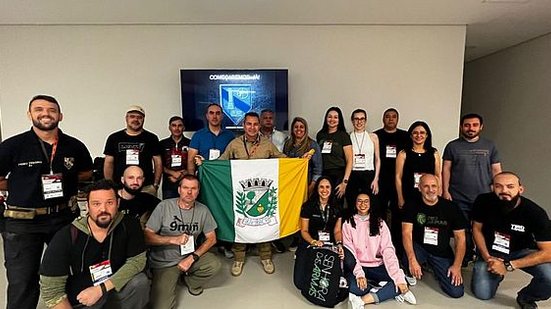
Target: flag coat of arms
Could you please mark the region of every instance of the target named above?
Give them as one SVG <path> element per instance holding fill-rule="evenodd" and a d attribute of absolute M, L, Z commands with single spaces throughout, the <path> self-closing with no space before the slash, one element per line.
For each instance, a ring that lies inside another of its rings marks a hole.
<path fill-rule="evenodd" d="M 204 161 L 199 170 L 199 176 L 201 183 L 201 195 L 200 199 L 211 211 L 218 225 L 217 238 L 225 241 L 241 243 L 257 243 L 270 241 L 291 235 L 299 230 L 299 220 L 301 207 L 307 196 L 307 185 L 308 159 L 283 158 L 281 159 L 235 160 L 222 160 Z"/>

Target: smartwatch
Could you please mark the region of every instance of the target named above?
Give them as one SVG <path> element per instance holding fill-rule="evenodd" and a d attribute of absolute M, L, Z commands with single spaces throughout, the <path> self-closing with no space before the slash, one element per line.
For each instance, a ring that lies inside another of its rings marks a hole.
<path fill-rule="evenodd" d="M 192 253 L 192 257 L 194 261 L 195 262 L 199 260 L 200 256 L 195 253 Z"/>

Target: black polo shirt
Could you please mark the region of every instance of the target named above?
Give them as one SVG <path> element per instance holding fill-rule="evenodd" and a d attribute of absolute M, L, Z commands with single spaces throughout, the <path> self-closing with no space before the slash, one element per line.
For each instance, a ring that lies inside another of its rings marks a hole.
<path fill-rule="evenodd" d="M 134 218 L 139 219 L 143 214 L 148 212 L 151 213 L 160 202 L 161 200 L 154 196 L 150 194 L 142 192 L 137 193 L 132 200 L 127 200 L 120 197 L 119 211 L 125 214 L 125 216 Z"/>
<path fill-rule="evenodd" d="M 494 192 L 478 195 L 473 206 L 472 219 L 477 222 L 482 223 L 482 231 L 489 253 L 494 256 L 505 257 L 514 252 L 523 249 L 537 249 L 536 241 L 544 242 L 551 241 L 551 224 L 548 216 L 544 209 L 525 197 L 521 197 L 521 201 L 519 205 L 510 211 L 505 210 L 499 203 L 499 199 Z M 496 237 L 500 238 L 496 243 Z M 501 245 L 499 240 L 502 240 Z"/>
<path fill-rule="evenodd" d="M 49 162 L 53 146 L 41 141 L 32 129 L 31 130 L 12 137 L 0 144 L 0 176 L 8 176 L 8 194 L 7 204 L 20 207 L 33 208 L 50 207 L 68 201 L 70 197 L 78 193 L 78 176 L 79 172 L 91 171 L 93 167 L 91 156 L 85 145 L 78 140 L 59 131 L 58 142 L 52 165 L 53 174 L 62 173 L 63 197 L 52 198 L 45 200 L 42 191 L 41 175 L 50 174 L 50 166 Z M 41 143 L 45 146 L 47 158 L 42 150 Z"/>

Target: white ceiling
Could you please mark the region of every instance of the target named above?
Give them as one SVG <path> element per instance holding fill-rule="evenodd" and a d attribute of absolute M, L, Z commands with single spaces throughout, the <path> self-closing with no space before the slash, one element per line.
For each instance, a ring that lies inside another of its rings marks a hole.
<path fill-rule="evenodd" d="M 472 60 L 551 32 L 551 1 L 547 0 L 338 0 L 331 1 L 327 0 L 161 0 L 157 1 L 137 0 L 0 0 L 0 25 L 123 24 L 277 24 L 308 25 L 467 25 L 466 51 L 465 61 Z"/>

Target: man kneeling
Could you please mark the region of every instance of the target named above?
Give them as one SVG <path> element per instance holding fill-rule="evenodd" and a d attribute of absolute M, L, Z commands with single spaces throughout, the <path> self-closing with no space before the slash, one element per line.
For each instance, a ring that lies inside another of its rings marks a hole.
<path fill-rule="evenodd" d="M 88 216 L 77 219 L 56 233 L 45 252 L 40 271 L 41 295 L 47 306 L 55 309 L 83 306 L 90 308 L 101 308 L 106 305 L 116 308 L 144 308 L 149 300 L 149 281 L 143 271 L 146 261 L 146 253 L 142 231 L 138 221 L 132 218 L 126 217 L 118 211 L 119 202 L 114 183 L 108 180 L 101 180 L 88 187 Z"/>
<path fill-rule="evenodd" d="M 221 268 L 221 263 L 214 254 L 207 252 L 216 242 L 215 230 L 217 225 L 208 208 L 204 205 L 196 201 L 199 191 L 199 181 L 195 176 L 187 174 L 183 177 L 178 188 L 180 198 L 167 199 L 162 201 L 154 210 L 146 225 L 145 233 L 146 242 L 151 245 L 149 258 L 153 276 L 152 291 L 152 308 L 175 308 L 176 285 L 181 275 L 185 275 L 184 280 L 188 288 L 189 293 L 196 296 L 203 292 L 203 285 L 215 275 Z M 205 240 L 198 246 L 200 239 L 204 234 Z"/>

